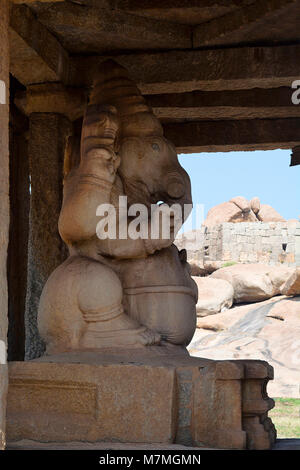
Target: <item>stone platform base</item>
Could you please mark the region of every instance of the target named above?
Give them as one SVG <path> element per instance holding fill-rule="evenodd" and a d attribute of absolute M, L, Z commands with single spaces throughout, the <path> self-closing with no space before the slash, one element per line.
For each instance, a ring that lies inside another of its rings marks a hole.
<path fill-rule="evenodd" d="M 158 347 L 152 349 L 153 354 L 143 355 L 137 350 L 128 355 L 105 352 L 76 353 L 45 357 L 35 361 L 10 363 L 7 426 L 7 438 L 10 443 L 24 439 L 42 442 L 109 442 L 163 444 L 176 443 L 180 445 L 232 449 L 270 449 L 275 441 L 276 431 L 266 412 L 274 406 L 274 401 L 267 396 L 266 385 L 273 372 L 271 367 L 264 361 L 213 361 L 188 356 L 186 352 L 162 354 L 163 348 Z"/>

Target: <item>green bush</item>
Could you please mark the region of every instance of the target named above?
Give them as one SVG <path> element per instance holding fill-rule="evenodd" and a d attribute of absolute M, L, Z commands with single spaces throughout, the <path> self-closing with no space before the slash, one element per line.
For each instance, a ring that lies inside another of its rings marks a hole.
<path fill-rule="evenodd" d="M 222 266 L 222 268 L 231 266 L 237 264 L 237 262 L 233 261 L 227 261 L 229 262 L 225 262 Z"/>

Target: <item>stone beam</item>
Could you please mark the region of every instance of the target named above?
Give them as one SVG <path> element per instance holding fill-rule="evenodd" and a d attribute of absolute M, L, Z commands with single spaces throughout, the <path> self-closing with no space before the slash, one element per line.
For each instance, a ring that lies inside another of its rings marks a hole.
<path fill-rule="evenodd" d="M 184 49 L 192 47 L 192 30 L 190 26 L 163 21 L 119 10 L 109 10 L 96 5 L 92 6 L 65 2 L 46 9 L 41 9 L 37 14 L 38 20 L 46 26 L 50 25 L 52 30 L 62 38 L 62 42 L 67 49 L 71 51 L 76 47 L 76 52 L 79 48 L 83 53 L 94 51 L 110 51 L 114 49 L 150 49 Z"/>
<path fill-rule="evenodd" d="M 12 2 L 10 3 L 21 4 L 28 4 L 38 1 L 36 0 L 9 0 Z M 63 2 L 66 0 L 37 0 L 41 3 L 52 3 Z"/>
<path fill-rule="evenodd" d="M 68 54 L 63 48 L 58 41 L 36 18 L 30 9 L 25 5 L 12 5 L 10 17 L 10 63 L 10 71 L 22 84 L 26 85 L 34 83 L 62 81 L 64 83 L 67 79 L 69 67 L 69 61 Z"/>
<path fill-rule="evenodd" d="M 6 412 L 6 401 L 8 380 L 6 359 L 7 351 L 8 302 L 7 271 L 7 256 L 9 233 L 10 218 L 9 207 L 9 52 L 8 29 L 9 5 L 8 0 L 2 0 L 0 3 L 0 105 L 0 209 L 0 218 L 1 222 L 0 229 L 0 450 L 4 449 L 6 438 L 5 432 Z"/>
<path fill-rule="evenodd" d="M 100 7 L 114 10 L 118 9 L 120 10 L 137 11 L 150 10 L 183 9 L 208 8 L 228 6 L 228 0 L 162 0 L 96 0 L 74 0 L 74 3 L 85 5 L 99 5 Z M 36 0 L 10 0 L 15 3 L 24 3 L 29 4 L 38 1 Z M 235 0 L 236 6 L 241 6 L 248 3 L 252 0 Z M 38 0 L 42 3 L 45 2 L 49 3 L 62 2 L 66 0 Z"/>
<path fill-rule="evenodd" d="M 282 86 L 291 86 L 292 82 L 300 77 L 300 63 L 298 59 L 300 52 L 300 44 L 274 47 L 252 47 L 217 49 L 213 50 L 175 51 L 152 53 L 142 53 L 122 55 L 110 57 L 128 69 L 132 78 L 138 83 L 143 94 L 174 93 L 192 91 L 198 89 L 209 91 L 216 90 L 222 90 L 247 89 L 256 87 L 265 88 L 272 88 Z M 90 85 L 100 63 L 109 57 L 105 56 L 73 56 L 69 84 L 77 86 Z"/>
<path fill-rule="evenodd" d="M 83 116 L 85 107 L 87 103 L 87 93 L 84 89 L 78 88 L 65 87 L 59 83 L 48 84 L 40 84 L 28 86 L 26 91 L 17 92 L 15 99 L 16 106 L 25 114 L 29 116 L 33 113 L 55 113 L 67 116 L 69 120 L 73 121 Z"/>
<path fill-rule="evenodd" d="M 175 93 L 156 95 L 149 95 L 145 96 L 146 100 L 152 107 L 155 113 L 160 119 L 173 121 L 186 119 L 195 120 L 203 119 L 207 120 L 212 119 L 241 119 L 274 118 L 300 117 L 300 106 L 293 105 L 291 98 L 293 90 L 289 87 L 280 87 L 272 89 L 264 89 L 256 88 L 247 90 L 223 91 L 198 91 L 183 93 Z"/>
<path fill-rule="evenodd" d="M 158 0 L 113 0 L 113 4 L 115 8 L 131 10 L 141 10 L 174 9 L 181 9 L 204 8 L 226 6 L 228 6 L 228 0 L 163 0 L 164 1 Z M 237 6 L 241 6 L 245 4 L 249 3 L 249 0 L 236 0 L 231 3 L 236 3 Z M 97 2 L 99 0 L 87 0 L 89 1 Z M 79 0 L 83 4 L 86 0 Z"/>
<path fill-rule="evenodd" d="M 145 95 L 146 100 L 151 106 L 156 116 L 163 121 L 175 121 L 208 119 L 243 119 L 300 117 L 300 106 L 294 106 L 291 100 L 292 89 L 288 87 L 280 87 L 272 89 L 262 89 L 256 88 L 248 90 L 222 91 L 198 91 L 183 93 L 175 93 L 155 95 Z M 73 121 L 83 116 L 87 100 L 88 89 L 67 87 L 57 83 L 50 84 L 40 84 L 29 86 L 26 91 L 18 92 L 15 99 L 15 104 L 24 114 L 29 115 L 33 113 L 58 113 L 66 116 Z"/>
<path fill-rule="evenodd" d="M 224 15 L 211 20 L 208 22 L 195 27 L 193 31 L 193 44 L 195 48 L 207 45 L 212 45 L 217 44 L 220 42 L 224 43 L 231 33 L 238 30 L 267 16 L 278 10 L 283 8 L 290 4 L 295 2 L 295 0 L 274 0 L 264 1 L 258 0 L 253 2 Z"/>
<path fill-rule="evenodd" d="M 176 145 L 178 152 L 186 153 L 207 152 L 239 151 L 260 150 L 270 150 L 279 148 L 286 149 L 290 149 L 300 145 L 300 140 L 299 130 L 300 126 L 300 119 L 296 118 L 291 118 L 287 119 L 260 119 L 225 121 L 204 121 L 180 123 L 172 123 L 164 125 L 165 136 Z"/>

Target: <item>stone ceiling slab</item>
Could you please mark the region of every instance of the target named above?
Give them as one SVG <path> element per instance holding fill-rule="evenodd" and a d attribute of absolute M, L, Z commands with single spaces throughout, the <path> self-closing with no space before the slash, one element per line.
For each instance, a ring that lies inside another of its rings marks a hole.
<path fill-rule="evenodd" d="M 232 48 L 194 51 L 174 51 L 155 53 L 140 53 L 109 56 L 128 69 L 132 78 L 138 82 L 142 92 L 146 94 L 175 93 L 197 90 L 205 90 L 210 91 L 214 90 L 247 89 L 257 87 L 264 88 L 284 86 L 291 86 L 292 82 L 300 77 L 300 63 L 298 59 L 300 54 L 300 45 L 293 46 Z M 100 64 L 108 57 L 100 56 L 74 56 L 72 60 L 70 75 L 70 84 L 74 86 L 89 85 Z"/>
<path fill-rule="evenodd" d="M 40 5 L 34 8 L 38 20 L 53 33 L 57 36 L 64 48 L 73 53 L 87 53 L 104 52 L 118 50 L 173 49 L 183 49 L 192 47 L 192 34 L 189 25 L 180 25 L 156 19 L 148 18 L 122 11 L 104 9 L 97 6 L 92 7 L 85 5 L 63 3 Z"/>

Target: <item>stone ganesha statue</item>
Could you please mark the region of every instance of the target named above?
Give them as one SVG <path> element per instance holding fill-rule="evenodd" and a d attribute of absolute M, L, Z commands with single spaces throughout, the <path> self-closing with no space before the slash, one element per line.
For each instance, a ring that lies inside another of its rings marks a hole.
<path fill-rule="evenodd" d="M 39 305 L 38 320 L 39 331 L 47 346 L 47 354 L 76 350 L 97 350 L 105 348 L 132 348 L 163 344 L 186 346 L 190 341 L 196 328 L 196 317 L 197 287 L 191 277 L 184 250 L 180 253 L 173 243 L 176 232 L 171 222 L 171 234 L 166 238 L 158 225 L 159 238 L 131 239 L 130 237 L 99 239 L 95 231 L 100 218 L 96 214 L 98 205 L 110 203 L 119 211 L 119 196 L 126 194 L 129 206 L 138 202 L 148 207 L 161 201 L 166 205 L 176 204 L 191 204 L 190 178 L 179 164 L 175 148 L 163 135 L 161 124 L 154 115 L 125 69 L 114 62 L 108 61 L 100 65 L 83 121 L 79 165 L 71 170 L 65 179 L 63 203 L 59 220 L 59 233 L 69 249 L 70 257 L 52 273 L 43 290 Z M 149 210 L 149 227 L 153 221 Z"/>

